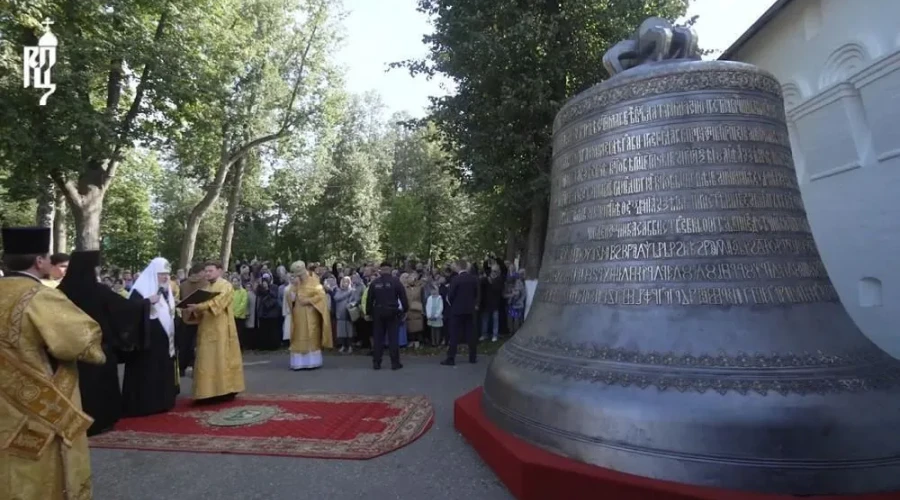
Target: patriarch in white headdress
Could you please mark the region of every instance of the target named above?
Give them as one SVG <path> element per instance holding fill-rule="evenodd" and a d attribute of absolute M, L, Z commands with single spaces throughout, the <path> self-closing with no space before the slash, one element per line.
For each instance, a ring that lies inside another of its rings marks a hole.
<path fill-rule="evenodd" d="M 175 302 L 169 281 L 171 270 L 170 263 L 164 258 L 158 257 L 153 259 L 145 269 L 141 272 L 130 293 L 139 293 L 143 298 L 150 299 L 152 304 L 150 319 L 158 319 L 169 339 L 169 355 L 174 357 L 175 351 L 174 335 L 175 331 L 174 317 L 175 307 Z M 159 298 L 154 303 L 154 297 Z"/>

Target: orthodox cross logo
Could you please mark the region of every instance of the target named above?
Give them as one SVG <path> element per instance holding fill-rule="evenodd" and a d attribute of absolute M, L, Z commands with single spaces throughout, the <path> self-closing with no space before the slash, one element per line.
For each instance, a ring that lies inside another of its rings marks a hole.
<path fill-rule="evenodd" d="M 45 106 L 50 95 L 54 93 L 57 85 L 51 82 L 51 68 L 56 64 L 56 51 L 58 44 L 57 38 L 50 30 L 50 25 L 54 23 L 47 18 L 43 23 L 45 31 L 39 40 L 37 46 L 25 46 L 23 54 L 23 87 L 48 90 L 41 97 L 39 104 Z"/>

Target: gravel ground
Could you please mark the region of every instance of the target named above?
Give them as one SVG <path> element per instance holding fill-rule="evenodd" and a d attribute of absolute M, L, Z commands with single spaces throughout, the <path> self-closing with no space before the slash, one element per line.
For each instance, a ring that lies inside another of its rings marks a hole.
<path fill-rule="evenodd" d="M 91 450 L 95 500 L 230 499 L 295 499 L 308 498 L 326 500 L 356 499 L 379 500 L 508 500 L 512 496 L 452 426 L 452 406 L 454 399 L 482 383 L 489 358 L 482 356 L 476 366 L 463 361 L 455 367 L 438 366 L 439 358 L 406 356 L 403 360 L 404 369 L 396 372 L 386 369 L 372 371 L 370 358 L 363 356 L 327 356 L 324 368 L 311 372 L 291 372 L 287 367 L 287 354 L 248 354 L 244 356 L 247 393 L 338 393 L 427 395 L 437 411 L 434 424 L 425 435 L 410 445 L 389 454 L 369 460 L 333 460 L 240 455 L 108 450 L 96 449 Z M 184 378 L 182 390 L 189 394 L 190 378 Z"/>

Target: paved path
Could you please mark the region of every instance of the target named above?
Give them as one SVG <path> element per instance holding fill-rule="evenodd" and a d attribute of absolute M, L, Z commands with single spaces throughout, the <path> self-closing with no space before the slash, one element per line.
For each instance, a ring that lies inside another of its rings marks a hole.
<path fill-rule="evenodd" d="M 424 436 L 407 447 L 371 460 L 334 460 L 237 455 L 108 450 L 92 449 L 94 500 L 206 500 L 288 500 L 299 499 L 332 500 L 354 499 L 379 500 L 508 500 L 513 498 L 452 426 L 452 404 L 454 399 L 482 383 L 488 360 L 482 358 L 477 366 L 463 362 L 452 368 L 438 365 L 439 358 L 410 356 L 403 359 L 405 369 L 395 372 L 390 370 L 372 371 L 370 358 L 363 356 L 326 356 L 324 368 L 313 372 L 290 372 L 286 353 L 273 354 L 250 354 L 244 356 L 247 391 L 254 393 L 339 393 L 428 395 L 436 409 L 435 423 Z M 189 391 L 190 378 L 185 378 L 183 390 Z"/>

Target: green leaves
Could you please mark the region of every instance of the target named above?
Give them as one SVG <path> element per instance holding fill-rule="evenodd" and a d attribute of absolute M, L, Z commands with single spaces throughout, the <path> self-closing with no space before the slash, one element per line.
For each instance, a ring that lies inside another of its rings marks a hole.
<path fill-rule="evenodd" d="M 151 188 L 158 183 L 163 174 L 155 154 L 145 151 L 131 153 L 127 159 L 117 182 L 112 185 L 104 200 L 104 210 L 105 214 L 104 235 L 108 243 L 103 249 L 104 260 L 132 269 L 139 269 L 158 254 L 158 243 L 157 226 L 151 212 Z"/>
<path fill-rule="evenodd" d="M 455 228 L 462 221 L 468 222 L 471 215 L 470 199 L 459 188 L 459 183 L 450 169 L 449 158 L 440 148 L 435 139 L 437 131 L 432 123 L 410 130 L 395 126 L 396 138 L 393 162 L 385 192 L 385 209 L 382 221 L 383 232 L 381 240 L 385 255 L 391 258 L 405 258 L 414 255 L 424 260 L 429 258 L 439 260 L 459 257 L 463 249 L 459 248 L 460 236 L 466 230 L 465 223 L 462 228 Z M 395 116 L 392 121 L 396 123 L 406 121 L 407 117 Z"/>
<path fill-rule="evenodd" d="M 379 254 L 379 216 L 382 207 L 381 202 L 380 181 L 390 165 L 390 143 L 384 125 L 379 118 L 382 106 L 376 95 L 348 96 L 334 96 L 330 102 L 335 106 L 320 130 L 312 163 L 303 174 L 281 174 L 281 180 L 293 178 L 294 190 L 286 190 L 289 195 L 285 200 L 284 211 L 289 217 L 279 247 L 296 250 L 307 259 L 339 260 L 348 261 L 354 256 L 376 258 Z M 278 189 L 287 187 L 279 184 Z"/>
<path fill-rule="evenodd" d="M 471 193 L 486 194 L 509 227 L 522 226 L 523 216 L 535 201 L 548 198 L 551 128 L 555 114 L 568 98 L 605 78 L 601 57 L 607 48 L 628 36 L 644 18 L 653 15 L 673 19 L 685 12 L 687 0 L 524 0 L 419 0 L 419 10 L 431 16 L 435 31 L 423 39 L 431 50 L 426 60 L 397 63 L 393 67 L 405 67 L 413 74 L 443 73 L 456 83 L 457 91 L 454 95 L 433 99 L 430 117 L 439 130 L 444 148 L 453 155 L 458 176 Z"/>
<path fill-rule="evenodd" d="M 33 198 L 51 175 L 68 186 L 69 203 L 76 204 L 109 187 L 104 202 L 103 231 L 109 260 L 134 267 L 156 251 L 177 260 L 187 217 L 238 151 L 250 150 L 233 245 L 237 256 L 254 249 L 316 260 L 416 256 L 440 260 L 502 250 L 507 233 L 524 231 L 530 205 L 547 197 L 549 182 L 550 128 L 555 114 L 566 99 L 603 79 L 602 51 L 626 36 L 648 14 L 672 18 L 684 12 L 685 0 L 419 0 L 419 8 L 433 17 L 435 32 L 423 38 L 430 51 L 427 59 L 395 64 L 417 74 L 443 73 L 455 81 L 457 93 L 433 100 L 430 118 L 411 129 L 395 125 L 410 118 L 398 115 L 386 122 L 375 96 L 346 96 L 339 71 L 330 58 L 340 34 L 340 0 L 10 0 L 0 4 L 0 216 L 5 221 L 33 220 Z M 37 106 L 41 91 L 22 88 L 21 46 L 36 42 L 44 17 L 52 17 L 61 48 L 52 74 L 58 88 L 46 107 Z M 212 201 L 198 232 L 196 256 L 217 256 L 224 216 L 222 201 Z M 255 148 L 247 148 L 248 141 L 278 134 Z"/>

